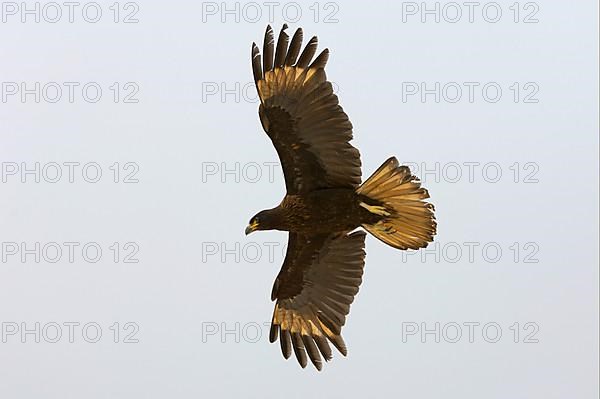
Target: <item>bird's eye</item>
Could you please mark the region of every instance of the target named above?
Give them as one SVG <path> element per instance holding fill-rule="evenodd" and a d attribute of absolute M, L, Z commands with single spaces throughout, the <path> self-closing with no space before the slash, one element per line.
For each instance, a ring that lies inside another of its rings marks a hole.
<path fill-rule="evenodd" d="M 253 219 L 253 223 L 255 224 L 259 224 L 259 219 L 260 218 L 256 217 Z"/>

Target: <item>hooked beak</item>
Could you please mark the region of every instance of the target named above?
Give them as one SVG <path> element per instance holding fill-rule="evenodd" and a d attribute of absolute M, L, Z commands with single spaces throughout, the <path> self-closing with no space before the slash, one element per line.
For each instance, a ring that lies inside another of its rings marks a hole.
<path fill-rule="evenodd" d="M 246 227 L 245 231 L 245 235 L 247 235 L 257 230 L 259 225 L 255 222 L 252 223 Z"/>

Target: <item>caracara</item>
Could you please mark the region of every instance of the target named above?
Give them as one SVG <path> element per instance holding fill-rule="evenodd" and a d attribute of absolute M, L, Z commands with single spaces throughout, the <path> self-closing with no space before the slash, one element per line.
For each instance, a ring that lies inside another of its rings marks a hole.
<path fill-rule="evenodd" d="M 317 46 L 317 37 L 312 37 L 301 53 L 303 30 L 297 29 L 290 42 L 285 23 L 275 46 L 272 28 L 268 25 L 264 39 L 262 59 L 257 44 L 252 44 L 252 70 L 260 99 L 259 114 L 263 128 L 272 141 L 282 165 L 287 193 L 276 208 L 261 211 L 250 220 L 245 234 L 258 230 L 280 230 L 289 232 L 286 257 L 272 289 L 271 298 L 276 301 L 270 332 L 270 341 L 275 342 L 279 338 L 283 355 L 287 360 L 293 351 L 301 366 L 306 367 L 308 357 L 317 369 L 322 369 L 322 357 L 327 361 L 333 357 L 329 342 L 345 356 L 348 350 L 341 336 L 341 330 L 362 280 L 365 254 L 364 248 L 365 232 L 356 228 L 361 227 L 388 245 L 401 250 L 424 248 L 437 232 L 433 205 L 424 201 L 430 195 L 406 166 L 400 166 L 395 157 L 390 158 L 362 184 L 360 153 L 350 142 L 352 138 L 352 125 L 339 103 L 324 70 L 330 52 L 326 48 L 313 60 Z"/>

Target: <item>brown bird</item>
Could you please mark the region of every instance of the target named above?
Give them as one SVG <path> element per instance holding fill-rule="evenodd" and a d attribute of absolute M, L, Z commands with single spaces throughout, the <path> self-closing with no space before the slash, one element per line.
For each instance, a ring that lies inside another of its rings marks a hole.
<path fill-rule="evenodd" d="M 362 280 L 365 253 L 364 248 L 365 232 L 352 230 L 361 227 L 388 245 L 402 250 L 423 248 L 433 239 L 436 229 L 433 205 L 422 200 L 429 198 L 428 192 L 406 166 L 400 166 L 395 157 L 390 158 L 361 185 L 361 164 L 359 151 L 349 143 L 352 139 L 352 125 L 333 91 L 324 71 L 330 52 L 325 48 L 313 61 L 317 46 L 317 38 L 313 36 L 300 54 L 303 32 L 299 28 L 290 41 L 284 23 L 275 48 L 272 28 L 268 25 L 264 39 L 262 63 L 258 47 L 252 43 L 252 65 L 254 78 L 260 99 L 259 114 L 263 128 L 272 141 L 282 164 L 287 193 L 277 208 L 261 211 L 250 220 L 245 234 L 258 230 L 280 230 L 289 232 L 286 258 L 272 288 L 271 299 L 276 301 L 270 332 L 270 341 L 275 342 L 279 338 L 283 355 L 287 360 L 293 350 L 301 366 L 306 367 L 308 357 L 319 371 L 322 367 L 321 354 L 327 362 L 333 357 L 329 341 L 345 356 L 348 352 L 340 333 Z"/>

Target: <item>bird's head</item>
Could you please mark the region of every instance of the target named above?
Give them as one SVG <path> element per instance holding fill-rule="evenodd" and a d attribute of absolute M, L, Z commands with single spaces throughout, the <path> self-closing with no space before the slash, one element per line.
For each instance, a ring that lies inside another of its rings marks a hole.
<path fill-rule="evenodd" d="M 264 210 L 258 213 L 250 219 L 249 223 L 245 230 L 246 235 L 258 230 L 270 230 L 277 229 L 280 221 L 279 214 L 276 209 L 270 209 L 268 210 Z"/>

